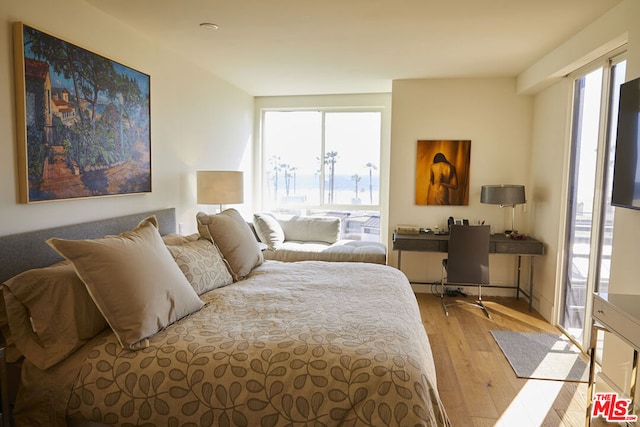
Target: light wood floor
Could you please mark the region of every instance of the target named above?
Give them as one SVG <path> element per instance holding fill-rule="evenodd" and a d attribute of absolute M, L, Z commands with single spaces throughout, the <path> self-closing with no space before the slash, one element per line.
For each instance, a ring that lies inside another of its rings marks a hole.
<path fill-rule="evenodd" d="M 587 385 L 583 383 L 522 379 L 517 377 L 489 331 L 494 330 L 508 330 L 526 332 L 544 332 L 559 333 L 558 329 L 552 326 L 535 312 L 529 312 L 526 300 L 511 298 L 485 298 L 485 304 L 493 316 L 489 320 L 480 309 L 466 304 L 449 307 L 449 316 L 444 316 L 439 297 L 429 294 L 416 294 L 425 328 L 431 344 L 437 371 L 439 392 L 454 427 L 515 426 L 519 427 L 538 426 L 584 426 Z M 471 294 L 467 299 L 473 301 Z M 592 425 L 604 425 L 597 422 Z"/>

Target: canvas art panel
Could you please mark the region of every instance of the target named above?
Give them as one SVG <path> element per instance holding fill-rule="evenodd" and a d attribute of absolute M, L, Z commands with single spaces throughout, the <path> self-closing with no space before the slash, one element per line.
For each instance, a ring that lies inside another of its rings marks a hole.
<path fill-rule="evenodd" d="M 70 43 L 18 22 L 14 24 L 14 45 L 17 119 L 19 192 L 20 202 L 24 203 L 151 192 L 150 97 L 150 76 Z"/>
<path fill-rule="evenodd" d="M 469 177 L 471 140 L 419 140 L 417 143 L 415 200 L 417 205 L 468 205 L 469 193 Z"/>

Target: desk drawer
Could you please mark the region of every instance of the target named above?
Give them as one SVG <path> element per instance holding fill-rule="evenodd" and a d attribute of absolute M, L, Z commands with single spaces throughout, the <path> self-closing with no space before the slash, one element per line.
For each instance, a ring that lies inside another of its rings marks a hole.
<path fill-rule="evenodd" d="M 640 325 L 639 325 L 617 310 L 610 304 L 606 301 L 596 296 L 593 303 L 593 317 L 598 321 L 618 335 L 618 336 L 623 337 L 632 345 L 637 348 L 640 348 Z"/>
<path fill-rule="evenodd" d="M 435 240 L 420 239 L 416 238 L 417 239 L 404 239 L 394 240 L 392 246 L 393 250 L 417 251 L 438 252 L 447 252 L 448 243 L 447 241 Z"/>
<path fill-rule="evenodd" d="M 505 241 L 495 242 L 495 247 L 491 247 L 491 251 L 497 253 L 516 254 L 529 255 L 527 254 L 536 255 L 543 255 L 543 246 L 540 242 L 536 241 L 532 241 L 522 240 L 517 241 L 513 241 Z"/>

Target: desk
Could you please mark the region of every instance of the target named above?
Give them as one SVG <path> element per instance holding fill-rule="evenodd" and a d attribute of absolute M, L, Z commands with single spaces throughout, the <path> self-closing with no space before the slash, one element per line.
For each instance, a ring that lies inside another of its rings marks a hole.
<path fill-rule="evenodd" d="M 590 363 L 589 378 L 587 398 L 586 425 L 589 426 L 591 421 L 591 411 L 595 379 L 595 354 L 598 330 L 603 330 L 614 334 L 631 346 L 633 350 L 633 356 L 629 398 L 631 399 L 630 409 L 633 410 L 635 395 L 638 366 L 638 353 L 640 349 L 640 295 L 614 294 L 599 294 L 595 293 L 593 297 L 592 324 L 591 337 L 589 349 Z"/>
<path fill-rule="evenodd" d="M 483 285 L 483 287 L 510 288 L 516 289 L 516 297 L 519 298 L 521 292 L 529 299 L 529 310 L 532 306 L 533 274 L 533 259 L 535 255 L 544 255 L 544 244 L 536 239 L 528 237 L 524 240 L 515 240 L 508 237 L 503 234 L 493 234 L 490 238 L 490 253 L 495 254 L 508 254 L 517 256 L 517 281 L 515 286 Z M 394 232 L 393 236 L 392 249 L 398 251 L 398 269 L 401 269 L 402 255 L 402 251 L 435 252 L 444 253 L 448 253 L 448 242 L 449 238 L 448 234 L 434 234 L 430 233 L 410 234 L 399 234 Z M 529 288 L 528 292 L 523 291 L 520 285 L 521 269 L 521 262 L 522 256 L 528 256 L 530 261 L 529 276 Z"/>

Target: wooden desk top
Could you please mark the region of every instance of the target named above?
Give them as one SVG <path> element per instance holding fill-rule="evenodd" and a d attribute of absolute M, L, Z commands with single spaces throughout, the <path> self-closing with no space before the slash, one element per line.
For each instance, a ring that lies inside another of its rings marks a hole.
<path fill-rule="evenodd" d="M 435 252 L 448 252 L 448 246 L 449 234 L 422 233 L 418 234 L 399 234 L 394 231 L 392 246 L 392 250 Z M 532 237 L 528 237 L 523 240 L 515 240 L 502 234 L 492 234 L 490 238 L 490 253 L 501 254 L 528 255 L 544 255 L 544 244 Z"/>

